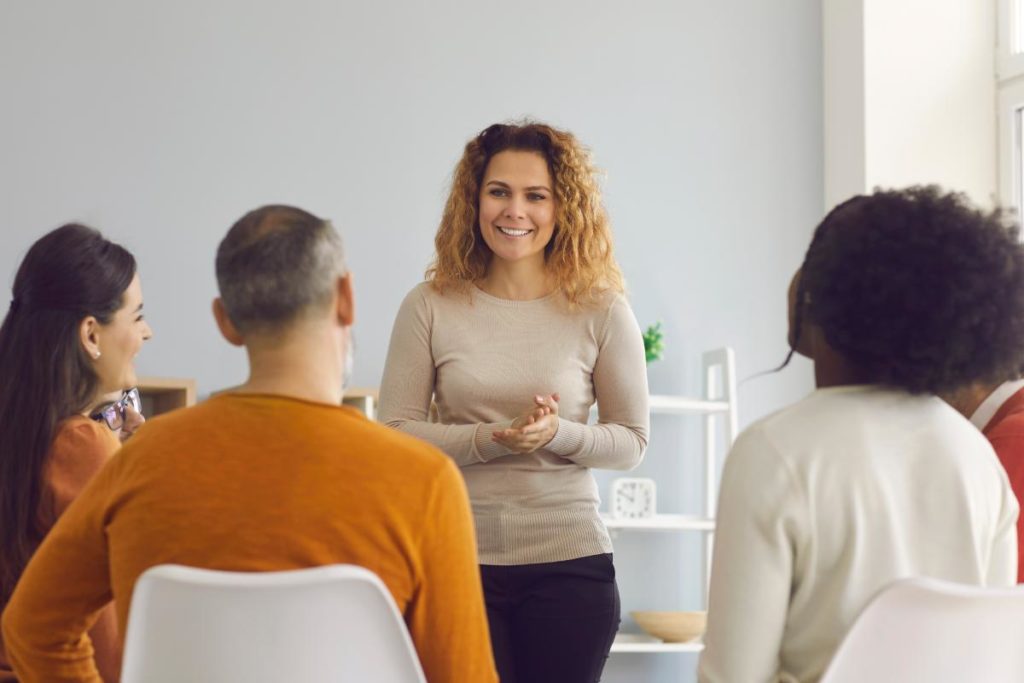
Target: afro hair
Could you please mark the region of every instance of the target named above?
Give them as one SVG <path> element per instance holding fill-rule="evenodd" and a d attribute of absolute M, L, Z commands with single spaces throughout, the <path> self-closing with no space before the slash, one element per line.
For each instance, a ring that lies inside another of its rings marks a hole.
<path fill-rule="evenodd" d="M 803 264 L 797 300 L 807 304 L 796 311 L 821 328 L 828 343 L 875 382 L 901 388 L 914 393 L 942 393 L 980 382 L 996 383 L 1019 376 L 1024 362 L 1024 248 L 1019 242 L 1018 231 L 999 210 L 987 213 L 974 208 L 961 193 L 945 193 L 936 186 L 922 186 L 899 190 L 882 190 L 846 201 L 828 214 L 816 230 Z"/>

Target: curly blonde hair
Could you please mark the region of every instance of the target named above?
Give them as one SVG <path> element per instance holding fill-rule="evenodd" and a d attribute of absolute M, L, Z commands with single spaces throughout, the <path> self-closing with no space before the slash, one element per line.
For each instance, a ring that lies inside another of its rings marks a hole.
<path fill-rule="evenodd" d="M 587 149 L 570 133 L 540 123 L 527 121 L 519 124 L 494 124 L 469 141 L 454 172 L 451 189 L 435 239 L 435 257 L 425 276 L 437 291 L 466 291 L 469 285 L 485 277 L 492 253 L 481 235 L 479 223 L 479 198 L 482 180 L 489 161 L 497 153 L 508 150 L 537 152 L 546 159 L 555 187 L 556 213 L 554 234 L 545 249 L 545 263 L 559 289 L 573 306 L 588 302 L 608 291 L 623 292 L 623 278 L 614 257 L 610 224 L 602 202 L 597 173 Z"/>

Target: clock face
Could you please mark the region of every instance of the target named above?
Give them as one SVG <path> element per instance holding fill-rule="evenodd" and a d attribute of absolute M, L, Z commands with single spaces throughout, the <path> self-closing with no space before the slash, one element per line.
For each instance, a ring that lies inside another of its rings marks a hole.
<path fill-rule="evenodd" d="M 612 513 L 614 517 L 625 519 L 636 519 L 652 517 L 655 513 L 655 485 L 653 480 L 647 479 L 640 479 L 624 478 L 616 480 L 613 484 L 612 495 Z"/>

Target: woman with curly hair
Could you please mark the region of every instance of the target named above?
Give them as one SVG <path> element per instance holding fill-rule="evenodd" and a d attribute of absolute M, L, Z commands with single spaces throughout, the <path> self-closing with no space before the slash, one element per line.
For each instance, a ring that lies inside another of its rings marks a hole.
<path fill-rule="evenodd" d="M 117 405 L 111 410 L 99 411 L 111 394 L 122 395 L 137 384 L 132 360 L 152 333 L 142 314 L 142 293 L 135 259 L 127 250 L 88 227 L 71 223 L 49 232 L 30 247 L 15 276 L 10 306 L 0 329 L 0 463 L 0 608 L 6 605 L 25 566 L 56 521 L 119 447 L 118 432 L 132 416 Z M 114 605 L 107 605 L 89 632 L 97 667 L 104 681 L 117 681 L 120 665 L 120 649 Z M 16 680 L 0 646 L 0 681 Z"/>
<path fill-rule="evenodd" d="M 473 507 L 492 642 L 501 681 L 588 683 L 599 678 L 619 622 L 619 604 L 609 537 L 598 513 L 599 496 L 590 468 L 628 469 L 638 465 L 646 448 L 649 424 L 644 350 L 640 330 L 623 294 L 622 277 L 613 256 L 610 228 L 588 153 L 571 134 L 536 122 L 519 125 L 492 125 L 470 141 L 458 166 L 436 238 L 436 255 L 425 282 L 408 294 L 396 318 L 381 388 L 379 417 L 386 424 L 437 445 L 461 466 Z M 596 425 L 586 423 L 595 400 L 600 414 Z M 430 420 L 431 399 L 436 403 L 436 420 Z"/>
<path fill-rule="evenodd" d="M 997 586 L 1014 584 L 1016 573 L 1015 528 L 1018 507 L 1004 471 L 985 437 L 938 396 L 979 381 L 997 382 L 1017 376 L 1024 353 L 1024 248 L 999 213 L 986 214 L 971 207 L 961 195 L 944 193 L 932 186 L 855 197 L 831 211 L 817 229 L 802 265 L 790 287 L 790 347 L 813 360 L 817 389 L 803 400 L 750 426 L 733 445 L 723 471 L 712 573 L 708 629 L 698 678 L 703 682 L 762 681 L 809 682 L 819 680 L 849 626 L 873 595 L 895 580 L 912 576 L 928 576 L 966 584 Z"/>

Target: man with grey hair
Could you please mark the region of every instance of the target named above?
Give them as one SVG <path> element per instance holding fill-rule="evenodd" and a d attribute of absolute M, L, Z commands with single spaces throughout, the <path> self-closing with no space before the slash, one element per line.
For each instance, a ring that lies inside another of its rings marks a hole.
<path fill-rule="evenodd" d="M 352 306 L 351 278 L 346 271 L 342 243 L 332 224 L 296 207 L 273 205 L 251 211 L 236 222 L 219 245 L 216 260 L 217 281 L 221 296 L 214 301 L 214 315 L 225 339 L 236 345 L 243 345 L 243 338 L 247 338 L 251 364 L 253 342 L 266 356 L 267 346 L 262 340 L 271 340 L 276 347 L 284 331 L 289 330 L 292 336 L 301 336 L 302 327 L 324 320 L 322 312 L 336 297 Z M 353 351 L 349 323 L 334 331 L 344 338 L 336 340 L 344 348 L 342 368 L 338 374 L 346 385 L 352 370 Z M 325 366 L 316 373 L 319 378 L 336 369 Z M 295 376 L 295 381 L 307 381 L 313 378 Z"/>
<path fill-rule="evenodd" d="M 340 563 L 364 566 L 382 578 L 402 612 L 429 681 L 496 681 L 478 570 L 473 529 L 466 492 L 454 463 L 435 448 L 366 420 L 356 411 L 340 406 L 354 312 L 351 277 L 345 270 L 340 239 L 329 223 L 293 206 L 267 206 L 248 213 L 232 227 L 219 247 L 216 264 L 220 295 L 212 307 L 223 337 L 247 350 L 251 374 L 245 384 L 196 406 L 151 419 L 122 449 L 54 527 L 24 574 L 3 617 L 3 640 L 20 681 L 99 681 L 86 631 L 97 610 L 113 596 L 124 633 L 134 584 L 141 573 L 154 565 L 169 563 L 236 571 L 269 571 Z"/>

